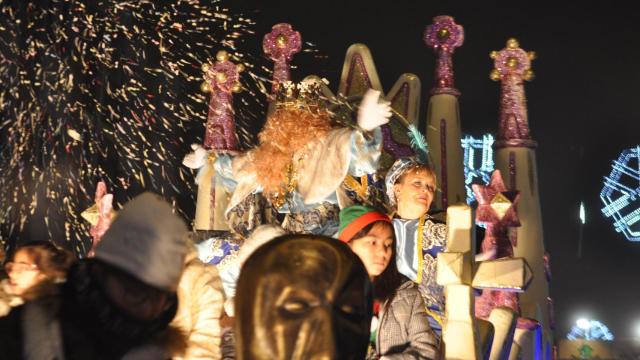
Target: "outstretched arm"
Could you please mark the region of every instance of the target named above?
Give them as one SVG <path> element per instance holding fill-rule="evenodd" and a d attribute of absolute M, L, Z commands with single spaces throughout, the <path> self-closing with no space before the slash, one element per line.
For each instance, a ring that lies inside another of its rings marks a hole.
<path fill-rule="evenodd" d="M 355 131 L 351 137 L 351 160 L 349 166 L 349 174 L 358 177 L 373 173 L 377 170 L 381 151 L 382 137 L 380 126 L 388 123 L 391 115 L 391 110 L 389 102 L 384 100 L 380 101 L 380 92 L 375 90 L 369 89 L 363 98 L 358 110 L 358 126 L 361 131 Z"/>
<path fill-rule="evenodd" d="M 198 144 L 192 144 L 191 147 L 193 151 L 184 157 L 182 164 L 192 169 L 200 170 L 199 171 L 196 177 L 196 184 L 200 183 L 200 178 L 205 173 L 209 166 L 213 166 L 219 179 L 226 190 L 230 193 L 234 190 L 237 184 L 233 176 L 232 164 L 233 156 L 228 154 L 215 154 L 212 150 L 208 150 Z M 210 159 L 211 155 L 214 157 Z"/>

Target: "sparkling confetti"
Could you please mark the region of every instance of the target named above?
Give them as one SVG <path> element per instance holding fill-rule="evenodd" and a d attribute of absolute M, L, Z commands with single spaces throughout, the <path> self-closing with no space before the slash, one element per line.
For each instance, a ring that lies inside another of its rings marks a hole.
<path fill-rule="evenodd" d="M 254 22 L 244 15 L 231 13 L 221 1 L 177 0 L 167 4 L 150 1 L 84 1 L 52 0 L 46 8 L 27 2 L 0 1 L 0 190 L 0 239 L 15 241 L 41 223 L 52 240 L 84 256 L 91 246 L 88 224 L 79 214 L 92 204 L 96 183 L 102 179 L 114 194 L 114 208 L 118 209 L 123 203 L 144 190 L 156 192 L 176 204 L 176 208 L 185 219 L 191 219 L 194 210 L 196 191 L 191 170 L 181 166 L 181 160 L 191 143 L 202 143 L 209 95 L 201 92 L 202 64 L 214 61 L 217 50 L 226 50 L 233 62 L 245 65 L 241 80 L 243 92 L 235 95 L 235 117 L 241 146 L 246 149 L 254 142 L 256 125 L 263 122 L 265 104 L 260 104 L 258 93 L 269 87 L 270 66 L 257 49 L 244 49 L 245 38 L 257 36 L 253 33 Z"/>

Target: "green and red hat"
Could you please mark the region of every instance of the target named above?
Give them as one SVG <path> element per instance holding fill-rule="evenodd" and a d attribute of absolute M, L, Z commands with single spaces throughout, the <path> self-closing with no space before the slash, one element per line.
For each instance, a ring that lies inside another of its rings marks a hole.
<path fill-rule="evenodd" d="M 339 218 L 340 222 L 339 226 L 338 239 L 345 242 L 351 241 L 352 237 L 368 225 L 377 221 L 384 221 L 391 224 L 391 220 L 387 215 L 367 206 L 359 205 L 354 205 L 349 207 L 345 208 L 340 211 Z"/>

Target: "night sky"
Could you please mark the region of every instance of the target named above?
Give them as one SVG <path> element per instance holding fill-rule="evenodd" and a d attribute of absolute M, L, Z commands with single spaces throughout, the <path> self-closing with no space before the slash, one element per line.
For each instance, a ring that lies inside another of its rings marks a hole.
<path fill-rule="evenodd" d="M 245 59 L 270 67 L 270 61 L 262 58 L 262 38 L 275 23 L 288 22 L 302 35 L 306 51 L 293 57 L 292 79 L 297 81 L 312 73 L 328 79 L 336 90 L 346 50 L 352 43 L 365 43 L 371 51 L 382 83 L 387 92 L 402 73 L 414 73 L 421 79 L 423 96 L 419 127 L 424 127 L 428 91 L 433 81 L 435 56 L 422 40 L 424 29 L 436 15 L 450 15 L 465 28 L 465 43 L 454 53 L 455 86 L 461 91 L 460 106 L 463 133 L 479 136 L 489 132 L 496 134 L 500 85 L 488 78 L 493 65 L 488 53 L 504 48 L 508 38 L 516 37 L 525 51 L 535 51 L 537 55 L 531 66 L 537 78 L 525 84 L 531 133 L 538 143 L 537 160 L 546 249 L 551 255 L 551 296 L 555 299 L 556 335 L 563 338 L 579 315 L 605 322 L 618 339 L 631 337 L 634 325 L 640 322 L 640 287 L 634 283 L 640 257 L 640 243 L 631 243 L 613 229 L 612 223 L 601 215 L 600 189 L 613 161 L 625 149 L 640 144 L 640 123 L 636 113 L 640 88 L 640 48 L 636 44 L 640 28 L 640 13 L 629 8 L 600 5 L 591 8 L 582 3 L 579 8 L 535 7 L 524 2 L 435 2 L 423 0 L 365 1 L 326 1 L 232 0 L 221 4 L 254 20 L 253 35 L 243 34 L 242 52 L 253 56 Z M 71 55 L 79 55 L 74 38 L 37 49 L 30 62 L 15 61 L 9 47 L 0 40 L 0 64 L 11 71 L 38 61 L 55 69 L 59 62 L 87 91 L 38 88 L 37 97 L 45 105 L 42 120 L 31 128 L 41 130 L 21 166 L 32 166 L 33 177 L 0 183 L 25 183 L 25 194 L 37 187 L 40 204 L 22 232 L 9 234 L 10 216 L 2 219 L 2 237 L 14 242 L 46 237 L 45 222 L 47 211 L 58 232 L 64 232 L 60 216 L 62 198 L 35 186 L 40 171 L 50 174 L 45 157 L 37 151 L 42 146 L 59 155 L 57 163 L 67 166 L 54 189 L 60 195 L 73 188 L 71 211 L 79 212 L 91 204 L 95 182 L 104 178 L 120 203 L 147 188 L 173 200 L 184 217 L 193 217 L 195 193 L 191 180 L 195 174 L 179 167 L 190 143 L 200 138 L 207 107 L 199 90 L 201 63 L 216 53 L 217 44 L 202 44 L 214 37 L 183 38 L 161 57 L 150 40 L 157 40 L 155 18 L 121 16 L 126 30 L 101 28 L 122 35 L 107 41 L 134 71 L 128 74 L 85 51 L 94 75 L 90 76 Z M 0 19 L 2 24 L 16 29 L 20 41 L 29 38 L 24 34 L 47 35 L 49 23 L 61 22 L 67 34 L 76 34 L 74 16 L 54 16 L 55 11 L 68 12 L 66 6 L 84 2 L 80 0 L 67 2 L 47 1 L 54 10 L 33 28 L 24 24 L 12 27 L 12 19 Z M 19 172 L 5 167 L 5 155 L 15 150 L 8 140 L 12 108 L 0 108 L 0 170 L 8 178 Z M 125 88 L 130 77 L 138 79 L 145 90 L 137 94 L 145 101 L 124 103 L 104 85 L 109 81 Z M 103 156 L 90 148 L 90 141 L 75 143 L 67 139 L 64 131 L 51 132 L 59 123 L 82 132 L 83 139 L 95 139 L 108 149 Z M 171 78 L 165 62 L 194 51 L 195 55 L 180 65 L 193 79 Z M 587 210 L 582 259 L 577 256 L 579 227 L 577 211 L 582 200 Z M 254 114 L 237 120 L 259 130 L 262 109 L 242 109 L 237 100 L 236 112 Z M 66 111 L 66 102 L 86 98 L 88 112 L 82 118 Z M 112 113 L 95 105 L 111 103 L 120 115 L 136 114 L 145 121 L 116 121 Z M 151 166 L 124 153 L 134 143 L 154 161 Z M 88 162 L 103 168 L 73 178 L 75 169 Z M 10 93 L 7 83 L 13 73 L 0 71 L 0 90 Z M 14 189 L 0 188 L 1 207 L 13 206 L 5 195 Z M 255 100 L 264 101 L 264 97 L 245 93 L 246 103 L 255 107 Z M 127 42 L 124 35 L 135 24 L 141 29 Z M 84 40 L 89 47 L 105 41 L 99 37 Z M 78 236 L 88 242 L 88 227 L 85 223 Z M 85 11 L 110 15 L 94 4 Z M 150 77 L 146 69 L 164 67 L 164 71 Z M 182 103 L 193 107 L 188 110 L 162 105 Z M 23 8 L 26 2 L 16 0 L 1 2 Z M 155 141 L 137 144 L 139 133 Z M 12 39 L 13 33 L 5 32 L 0 39 Z M 180 33 L 165 26 L 165 34 Z M 25 10 L 16 16 L 33 17 Z M 50 50 L 50 57 L 39 56 Z M 46 196 L 56 199 L 47 204 Z M 28 213 L 28 205 L 19 210 Z"/>
<path fill-rule="evenodd" d="M 422 127 L 426 116 L 426 97 L 433 80 L 435 55 L 422 41 L 424 29 L 436 15 L 450 15 L 465 28 L 465 42 L 454 54 L 456 85 L 463 95 L 459 98 L 463 132 L 477 136 L 489 132 L 495 134 L 498 122 L 499 84 L 488 78 L 492 66 L 489 51 L 504 49 L 507 38 L 516 37 L 525 51 L 535 51 L 538 57 L 531 65 L 537 78 L 525 84 L 531 133 L 538 142 L 537 159 L 546 250 L 551 254 L 552 278 L 550 293 L 555 302 L 557 337 L 564 337 L 579 315 L 603 321 L 619 339 L 631 337 L 636 323 L 640 322 L 640 289 L 634 276 L 640 268 L 640 243 L 629 243 L 601 214 L 602 203 L 599 197 L 603 177 L 609 174 L 611 161 L 617 158 L 621 150 L 640 144 L 640 126 L 637 103 L 640 92 L 640 50 L 636 43 L 640 28 L 640 13 L 629 8 L 606 6 L 587 7 L 583 2 L 579 8 L 538 7 L 504 2 L 442 2 L 398 0 L 378 3 L 367 1 L 305 1 L 304 5 L 291 1 L 250 2 L 244 1 L 236 5 L 256 20 L 256 51 L 260 51 L 261 36 L 269 31 L 273 24 L 287 22 L 300 32 L 304 41 L 313 43 L 323 58 L 301 54 L 293 60 L 292 78 L 298 80 L 311 73 L 326 77 L 336 89 L 346 50 L 354 42 L 364 43 L 370 48 L 384 88 L 388 91 L 401 73 L 409 72 L 420 76 L 424 94 L 421 115 Z M 587 221 L 584 230 L 583 257 L 577 259 L 579 201 L 585 202 Z"/>

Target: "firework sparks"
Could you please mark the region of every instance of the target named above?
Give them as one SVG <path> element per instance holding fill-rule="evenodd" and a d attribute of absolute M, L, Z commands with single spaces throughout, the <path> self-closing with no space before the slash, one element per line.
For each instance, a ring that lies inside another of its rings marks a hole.
<path fill-rule="evenodd" d="M 0 215 L 3 238 L 16 238 L 29 229 L 45 228 L 50 238 L 83 256 L 90 247 L 89 224 L 82 220 L 80 213 L 92 204 L 96 183 L 102 179 L 115 197 L 114 208 L 119 208 L 123 202 L 145 189 L 161 194 L 170 201 L 178 202 L 176 208 L 187 219 L 191 218 L 195 201 L 195 191 L 192 171 L 179 165 L 191 142 L 202 142 L 203 128 L 207 115 L 208 95 L 199 91 L 202 80 L 201 64 L 214 60 L 216 51 L 226 50 L 234 62 L 244 64 L 246 70 L 241 79 L 244 92 L 236 96 L 236 120 L 240 143 L 246 148 L 253 142 L 256 125 L 262 122 L 264 105 L 258 103 L 258 93 L 271 87 L 266 84 L 270 78 L 268 62 L 253 48 L 250 52 L 242 49 L 244 39 L 253 35 L 254 21 L 240 14 L 233 14 L 219 1 L 184 0 L 163 4 L 153 1 L 52 1 L 47 9 L 23 1 L 11 2 L 0 0 L 0 170 Z"/>

